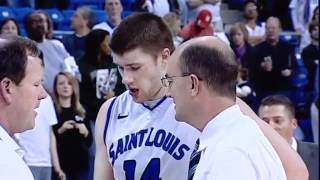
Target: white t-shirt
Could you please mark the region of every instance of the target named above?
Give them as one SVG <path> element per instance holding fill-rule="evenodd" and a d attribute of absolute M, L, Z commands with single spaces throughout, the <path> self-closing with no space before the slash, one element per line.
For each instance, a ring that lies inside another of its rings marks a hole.
<path fill-rule="evenodd" d="M 61 71 L 65 71 L 65 59 L 69 57 L 70 57 L 70 55 L 66 50 L 62 44 L 57 42 L 56 40 L 54 41 L 46 39 L 42 42 L 38 44 L 38 48 L 42 51 L 44 56 L 45 72 L 44 86 L 49 92 L 49 93 L 53 94 L 53 85 L 55 76 Z"/>
<path fill-rule="evenodd" d="M 169 4 L 167 0 L 154 0 L 153 5 L 153 13 L 161 17 L 162 17 L 168 13 L 170 12 L 170 8 Z"/>
<path fill-rule="evenodd" d="M 308 20 L 308 22 L 305 22 L 304 19 L 305 3 L 308 1 L 304 0 L 291 0 L 289 7 L 291 10 L 291 18 L 295 29 L 299 29 L 300 28 L 302 32 L 301 31 L 301 36 L 300 49 L 302 49 L 308 45 L 309 45 L 311 41 L 310 36 L 308 29 L 309 24 L 311 21 L 314 9 L 319 5 L 319 4 L 318 0 L 310 0 L 310 10 Z"/>
<path fill-rule="evenodd" d="M 201 157 L 194 176 L 193 180 L 233 180 L 237 179 L 242 180 L 286 180 L 285 172 L 279 157 L 278 156 L 270 143 L 259 128 L 255 121 L 242 113 L 238 105 L 233 105 L 217 115 L 216 117 L 207 124 L 200 136 L 200 143 L 198 151 L 201 151 Z"/>
<path fill-rule="evenodd" d="M 289 7 L 291 10 L 291 16 L 295 30 L 297 28 L 306 29 L 306 30 L 308 29 L 308 25 L 305 24 L 304 19 L 304 12 L 306 0 L 291 0 Z M 317 0 L 310 0 L 310 8 L 308 23 L 311 21 L 313 13 L 313 11 L 319 3 Z"/>
<path fill-rule="evenodd" d="M 261 27 L 260 25 L 256 25 L 254 29 L 253 29 L 247 25 L 245 25 L 246 29 L 248 32 L 249 37 L 257 37 L 264 36 L 265 34 L 265 23 L 261 23 Z"/>
<path fill-rule="evenodd" d="M 57 119 L 53 103 L 51 97 L 47 96 L 45 99 L 41 100 L 39 108 L 36 109 L 37 113 L 35 127 L 34 129 L 26 131 L 22 133 L 17 134 L 17 138 L 24 152 L 24 159 L 29 166 L 48 167 L 52 167 L 50 148 L 50 137 L 52 129 L 52 125 L 57 124 Z"/>
<path fill-rule="evenodd" d="M 108 31 L 110 35 L 112 34 L 113 30 L 106 22 L 102 22 L 98 24 L 97 24 L 92 28 L 95 29 L 99 29 L 103 30 Z"/>
<path fill-rule="evenodd" d="M 33 176 L 30 170 L 23 160 L 22 158 L 17 152 L 19 149 L 19 147 L 14 141 L 0 125 L 0 179 L 3 180 L 34 180 Z"/>

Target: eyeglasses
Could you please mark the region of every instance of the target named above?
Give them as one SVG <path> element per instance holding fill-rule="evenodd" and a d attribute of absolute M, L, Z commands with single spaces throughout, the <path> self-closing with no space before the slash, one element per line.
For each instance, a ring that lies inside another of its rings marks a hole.
<path fill-rule="evenodd" d="M 173 78 L 181 77 L 185 77 L 191 75 L 190 73 L 184 73 L 180 76 L 173 76 L 169 77 L 168 75 L 165 75 L 165 77 L 161 78 L 162 85 L 165 87 L 171 87 L 173 82 Z"/>

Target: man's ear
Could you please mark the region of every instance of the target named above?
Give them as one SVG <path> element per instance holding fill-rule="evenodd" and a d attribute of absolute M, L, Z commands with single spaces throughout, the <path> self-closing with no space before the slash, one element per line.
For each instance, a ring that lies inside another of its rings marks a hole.
<path fill-rule="evenodd" d="M 191 83 L 191 87 L 190 85 L 191 89 L 191 95 L 194 96 L 198 94 L 199 92 L 199 87 L 200 83 L 199 85 L 199 80 L 197 76 L 193 74 L 190 75 Z"/>
<path fill-rule="evenodd" d="M 166 48 L 162 50 L 161 55 L 161 65 L 162 69 L 163 73 L 162 71 L 162 76 L 164 76 L 167 70 L 168 62 L 168 60 L 170 56 L 170 50 L 167 48 Z"/>
<path fill-rule="evenodd" d="M 294 129 L 298 127 L 298 124 L 297 119 L 293 118 L 291 119 L 292 125 Z"/>
<path fill-rule="evenodd" d="M 171 53 L 169 48 L 164 48 L 162 51 L 162 58 L 164 59 L 168 59 L 169 58 Z"/>
<path fill-rule="evenodd" d="M 10 104 L 12 101 L 12 87 L 14 84 L 14 82 L 8 78 L 3 78 L 0 82 L 0 97 L 5 103 Z"/>

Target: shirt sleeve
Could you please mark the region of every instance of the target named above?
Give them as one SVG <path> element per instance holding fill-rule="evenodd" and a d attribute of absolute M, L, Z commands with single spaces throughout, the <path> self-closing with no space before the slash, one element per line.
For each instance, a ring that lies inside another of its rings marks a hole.
<path fill-rule="evenodd" d="M 47 107 L 47 115 L 49 122 L 48 122 L 50 126 L 52 126 L 56 124 L 57 124 L 57 118 L 53 102 L 51 97 L 46 97 L 48 98 Z"/>
<path fill-rule="evenodd" d="M 291 16 L 292 21 L 293 23 L 294 29 L 301 28 L 303 28 L 300 26 L 302 26 L 299 22 L 298 18 L 299 12 L 298 14 L 297 0 L 292 0 L 289 5 Z"/>
<path fill-rule="evenodd" d="M 215 157 L 219 157 L 214 160 L 215 161 L 208 174 L 205 179 L 209 180 L 213 179 L 218 180 L 225 180 L 246 179 L 256 179 L 258 178 L 255 173 L 253 165 L 250 161 L 249 157 L 245 154 L 239 150 L 229 150 L 219 153 L 219 156 L 215 156 Z"/>

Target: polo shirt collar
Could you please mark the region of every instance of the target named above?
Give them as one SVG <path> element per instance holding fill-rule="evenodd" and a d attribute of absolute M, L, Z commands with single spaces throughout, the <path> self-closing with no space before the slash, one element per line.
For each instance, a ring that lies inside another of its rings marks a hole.
<path fill-rule="evenodd" d="M 13 137 L 10 137 L 6 130 L 0 125 L 0 141 L 2 141 L 9 149 L 10 147 L 10 150 L 17 152 L 21 149 L 20 148 L 17 144 L 12 138 Z"/>
<path fill-rule="evenodd" d="M 203 150 L 210 145 L 211 145 L 217 141 L 221 135 L 226 135 L 225 128 L 233 124 L 232 123 L 236 120 L 235 117 L 236 116 L 242 113 L 238 105 L 235 104 L 226 109 L 220 113 L 210 121 L 208 123 L 202 132 L 199 138 L 200 142 L 200 145 L 198 151 L 202 151 Z"/>

